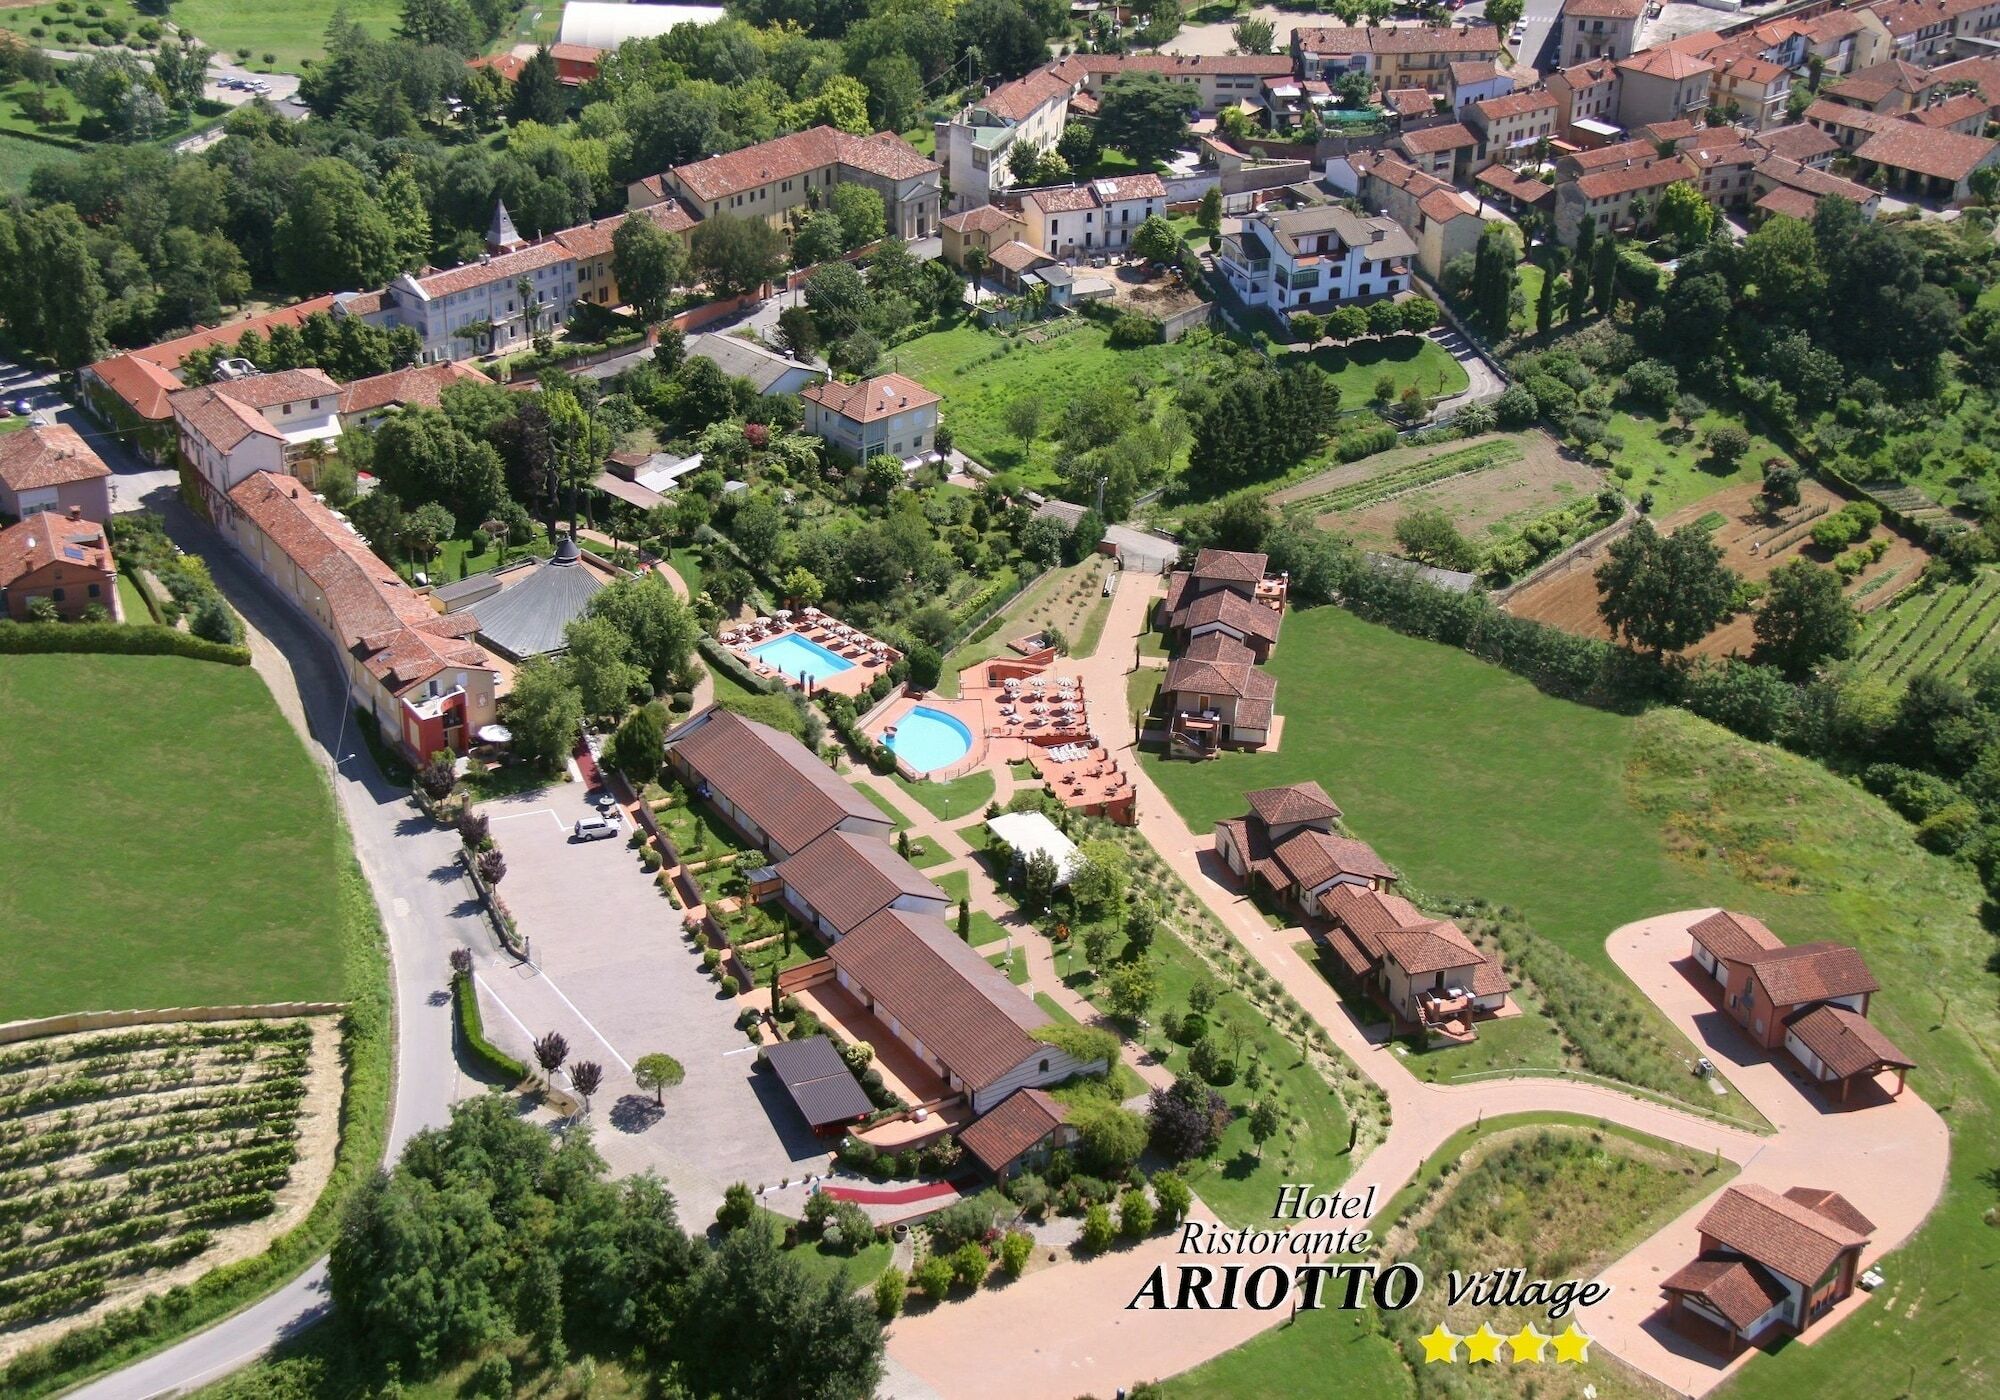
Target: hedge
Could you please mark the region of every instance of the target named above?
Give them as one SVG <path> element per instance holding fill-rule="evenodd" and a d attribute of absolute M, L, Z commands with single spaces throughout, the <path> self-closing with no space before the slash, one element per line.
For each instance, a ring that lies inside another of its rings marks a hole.
<path fill-rule="evenodd" d="M 214 643 L 167 627 L 111 623 L 72 622 L 68 623 L 8 623 L 0 626 L 0 654 L 87 653 L 142 655 L 176 655 L 191 659 L 243 666 L 251 664 L 249 647 Z"/>
<path fill-rule="evenodd" d="M 725 672 L 743 686 L 755 692 L 767 694 L 780 694 L 785 687 L 770 677 L 757 675 L 735 655 L 710 636 L 703 635 L 698 638 L 698 650 L 706 661 Z"/>
<path fill-rule="evenodd" d="M 521 1062 L 499 1050 L 484 1036 L 482 1016 L 477 1004 L 476 992 L 467 974 L 453 973 L 452 986 L 457 1013 L 457 1025 L 466 1047 L 475 1061 L 510 1086 L 528 1079 L 528 1068 Z"/>

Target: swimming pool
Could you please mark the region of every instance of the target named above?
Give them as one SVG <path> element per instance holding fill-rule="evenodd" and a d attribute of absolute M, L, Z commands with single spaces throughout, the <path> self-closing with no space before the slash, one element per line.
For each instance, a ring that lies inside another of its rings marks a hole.
<path fill-rule="evenodd" d="M 853 668 L 853 662 L 816 643 L 795 634 L 788 633 L 751 648 L 751 653 L 757 660 L 795 680 L 810 679 L 817 683 L 833 675 Z"/>
<path fill-rule="evenodd" d="M 971 748 L 972 736 L 966 725 L 952 715 L 920 705 L 897 720 L 894 734 L 887 738 L 886 744 L 917 773 L 927 773 L 949 766 L 965 756 Z"/>

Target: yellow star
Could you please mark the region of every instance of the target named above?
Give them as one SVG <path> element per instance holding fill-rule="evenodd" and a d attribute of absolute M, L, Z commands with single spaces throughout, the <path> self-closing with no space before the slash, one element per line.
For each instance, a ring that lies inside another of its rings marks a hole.
<path fill-rule="evenodd" d="M 1552 1338 L 1558 1363 L 1582 1363 L 1587 1360 L 1587 1353 L 1593 1339 L 1579 1330 L 1573 1321 L 1564 1332 Z"/>
<path fill-rule="evenodd" d="M 1456 1348 L 1462 1339 L 1439 1324 L 1432 1332 L 1420 1338 L 1425 1351 L 1425 1364 L 1454 1361 Z"/>
<path fill-rule="evenodd" d="M 1469 1365 L 1479 1363 L 1497 1364 L 1499 1349 L 1505 1339 L 1494 1331 L 1483 1321 L 1476 1332 L 1465 1338 Z"/>
<path fill-rule="evenodd" d="M 1521 1331 L 1507 1338 L 1514 1363 L 1543 1362 L 1543 1352 L 1552 1338 L 1542 1333 L 1530 1322 Z"/>

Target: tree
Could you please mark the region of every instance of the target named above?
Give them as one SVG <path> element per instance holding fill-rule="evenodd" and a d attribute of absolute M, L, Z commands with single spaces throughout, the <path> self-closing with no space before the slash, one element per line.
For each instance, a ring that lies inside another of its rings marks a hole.
<path fill-rule="evenodd" d="M 344 160 L 328 157 L 307 162 L 293 178 L 291 189 L 272 234 L 279 272 L 289 289 L 304 293 L 337 288 L 380 286 L 401 270 L 399 232 L 367 186 L 359 170 Z"/>
<path fill-rule="evenodd" d="M 1485 22 L 1494 26 L 1502 36 L 1509 34 L 1524 12 L 1523 0 L 1488 0 L 1485 10 Z"/>
<path fill-rule="evenodd" d="M 1098 1253 L 1108 1248 L 1115 1237 L 1115 1229 L 1109 1209 L 1102 1202 L 1094 1202 L 1087 1207 L 1079 1236 L 1079 1243 L 1086 1252 Z"/>
<path fill-rule="evenodd" d="M 222 598 L 213 594 L 203 596 L 193 610 L 189 620 L 190 631 L 195 636 L 204 640 L 232 646 L 241 644 L 243 637 L 242 627 L 234 612 Z"/>
<path fill-rule="evenodd" d="M 1080 911 L 1090 916 L 1116 912 L 1122 903 L 1127 886 L 1129 858 L 1119 846 L 1105 839 L 1085 841 L 1071 870 L 1069 889 Z"/>
<path fill-rule="evenodd" d="M 566 100 L 561 86 L 555 61 L 544 45 L 524 62 L 514 86 L 509 106 L 509 120 L 516 125 L 532 121 L 548 127 L 560 124 L 565 116 Z"/>
<path fill-rule="evenodd" d="M 700 271 L 716 293 L 725 296 L 747 295 L 765 285 L 781 268 L 784 250 L 782 235 L 762 219 L 715 213 L 696 225 L 691 236 L 691 266 Z"/>
<path fill-rule="evenodd" d="M 454 757 L 449 750 L 432 753 L 417 770 L 416 781 L 418 786 L 433 802 L 440 801 L 449 795 L 456 785 L 457 778 Z"/>
<path fill-rule="evenodd" d="M 550 1032 L 533 1042 L 533 1054 L 545 1075 L 551 1077 L 559 1071 L 569 1055 L 569 1046 L 565 1037 L 558 1032 Z"/>
<path fill-rule="evenodd" d="M 1763 474 L 1762 495 L 1766 510 L 1774 515 L 1784 508 L 1798 505 L 1801 500 L 1801 473 L 1795 464 L 1786 459 L 1775 458 L 1765 464 Z"/>
<path fill-rule="evenodd" d="M 917 690 L 926 691 L 935 689 L 941 676 L 942 659 L 936 648 L 926 644 L 920 643 L 911 647 L 906 656 L 909 669 L 909 684 Z"/>
<path fill-rule="evenodd" d="M 879 192 L 868 186 L 851 182 L 842 182 L 834 187 L 830 200 L 831 210 L 840 223 L 844 248 L 850 250 L 878 241 L 886 232 L 886 218 L 883 198 Z"/>
<path fill-rule="evenodd" d="M 1131 242 L 1131 249 L 1134 255 L 1152 262 L 1169 263 L 1175 260 L 1179 251 L 1179 237 L 1165 218 L 1156 214 L 1146 218 L 1134 233 Z"/>
<path fill-rule="evenodd" d="M 1435 506 L 1419 508 L 1405 513 L 1395 524 L 1394 533 L 1397 544 L 1407 557 L 1440 568 L 1467 572 L 1478 565 L 1477 551 L 1462 535 L 1444 511 Z"/>
<path fill-rule="evenodd" d="M 1230 1119 L 1230 1109 L 1221 1095 L 1189 1076 L 1177 1080 L 1170 1088 L 1151 1091 L 1148 1117 L 1151 1144 L 1171 1162 L 1178 1163 L 1213 1153 Z"/>
<path fill-rule="evenodd" d="M 452 537 L 456 528 L 455 518 L 443 505 L 429 500 L 403 515 L 401 543 L 407 557 L 428 569 L 444 541 Z"/>
<path fill-rule="evenodd" d="M 804 305 L 793 305 L 780 312 L 777 324 L 777 334 L 780 346 L 791 358 L 810 362 L 821 344 L 812 311 Z"/>
<path fill-rule="evenodd" d="M 596 1061 L 581 1061 L 572 1067 L 571 1074 L 572 1087 L 584 1100 L 584 1113 L 588 1116 L 591 1098 L 601 1087 L 603 1080 L 603 1067 Z"/>
<path fill-rule="evenodd" d="M 802 268 L 836 259 L 846 246 L 840 219 L 831 211 L 822 209 L 809 214 L 793 236 L 792 259 L 794 267 Z"/>
<path fill-rule="evenodd" d="M 1197 226 L 1212 235 L 1220 233 L 1223 208 L 1220 186 L 1216 184 L 1209 187 L 1205 192 L 1198 207 L 1196 218 Z"/>
<path fill-rule="evenodd" d="M 1596 569 L 1600 616 L 1630 645 L 1644 646 L 1659 654 L 1692 646 L 1732 613 L 1738 576 L 1721 563 L 1721 551 L 1704 532 L 1688 527 L 1662 538 L 1648 518 L 1640 518 L 1629 531 L 1607 547 L 1605 561 Z"/>
<path fill-rule="evenodd" d="M 873 1288 L 873 1300 L 877 1319 L 884 1323 L 891 1321 L 902 1312 L 908 1287 L 908 1281 L 902 1271 L 892 1266 L 885 1269 L 878 1278 Z"/>
<path fill-rule="evenodd" d="M 1157 931 L 1159 922 L 1157 910 L 1150 897 L 1141 896 L 1132 900 L 1128 907 L 1124 925 L 1128 946 L 1142 956 L 1149 950 Z"/>
<path fill-rule="evenodd" d="M 1753 622 L 1760 659 L 1769 661 L 1795 681 L 1805 679 L 1820 662 L 1848 657 L 1860 630 L 1857 612 L 1844 595 L 1842 581 L 1836 573 L 1797 558 L 1773 571 L 1767 578 L 1765 596 Z"/>
<path fill-rule="evenodd" d="M 782 1252 L 771 1231 L 739 1228 L 729 1234 L 687 1291 L 680 1315 L 700 1319 L 699 1339 L 683 1343 L 682 1369 L 691 1394 L 743 1397 L 783 1395 L 825 1400 L 865 1400 L 874 1394 L 881 1375 L 882 1337 L 872 1301 L 852 1291 L 838 1270 L 815 1278 Z"/>
<path fill-rule="evenodd" d="M 833 342 L 854 334 L 868 316 L 871 305 L 871 294 L 859 271 L 850 262 L 836 261 L 819 266 L 806 281 L 803 294 L 804 305 L 810 312 L 815 331 L 824 342 Z"/>
<path fill-rule="evenodd" d="M 1262 1161 L 1264 1144 L 1277 1133 L 1281 1126 L 1281 1119 L 1275 1104 L 1269 1099 L 1260 1099 L 1253 1105 L 1249 1119 L 1249 1130 L 1257 1149 L 1258 1159 Z"/>
<path fill-rule="evenodd" d="M 1748 432 L 1740 426 L 1730 423 L 1724 423 L 1708 431 L 1704 436 L 1704 445 L 1710 458 L 1721 472 L 1731 472 L 1749 449 L 1751 442 Z"/>
<path fill-rule="evenodd" d="M 503 719 L 513 733 L 513 751 L 522 758 L 545 769 L 553 767 L 565 757 L 581 732 L 584 712 L 581 694 L 569 677 L 566 669 L 541 656 L 524 663 L 517 672 L 514 685 L 503 705 Z"/>
<path fill-rule="evenodd" d="M 1547 334 L 1554 322 L 1557 297 L 1557 282 L 1562 269 L 1563 257 L 1559 249 L 1552 249 L 1543 271 L 1543 278 L 1538 297 L 1536 312 L 1536 329 L 1538 334 Z"/>
<path fill-rule="evenodd" d="M 1237 51 L 1244 54 L 1260 55 L 1271 53 L 1275 35 L 1275 25 L 1269 20 L 1250 15 L 1236 21 L 1232 29 L 1232 38 Z M 1514 0 L 1503 0 L 1504 4 Z"/>
<path fill-rule="evenodd" d="M 1149 958 L 1142 958 L 1122 963 L 1109 974 L 1106 980 L 1106 1004 L 1114 1014 L 1129 1022 L 1137 1023 L 1158 995 L 1159 983 L 1157 970 Z"/>
<path fill-rule="evenodd" d="M 1673 238 L 1682 250 L 1689 250 L 1706 241 L 1715 225 L 1716 211 L 1691 181 L 1681 180 L 1673 183 L 1660 195 L 1655 214 L 1656 227 L 1662 235 Z"/>
<path fill-rule="evenodd" d="M 1149 165 L 1169 157 L 1189 139 L 1184 89 L 1160 75 L 1149 73 L 1124 73 L 1109 81 L 1102 94 L 1097 129 L 1101 143 L 1123 151 L 1140 165 Z M 1162 0 L 1163 4 L 1178 6 L 1178 0 Z"/>
<path fill-rule="evenodd" d="M 726 1188 L 723 1200 L 718 1209 L 715 1219 L 716 1226 L 726 1234 L 743 1230 L 756 1219 L 756 1205 L 755 1198 L 747 1184 L 737 1181 Z"/>
<path fill-rule="evenodd" d="M 1043 417 L 1043 402 L 1035 395 L 1012 396 L 1002 409 L 1002 416 L 1008 431 L 1021 441 L 1024 454 L 1038 436 Z"/>
<path fill-rule="evenodd" d="M 657 701 L 634 709 L 620 724 L 606 750 L 606 757 L 612 765 L 643 784 L 659 773 L 663 750 L 662 741 L 666 726 L 666 711 Z"/>
<path fill-rule="evenodd" d="M 622 716 L 629 706 L 634 692 L 646 683 L 644 672 L 630 660 L 630 641 L 610 619 L 586 614 L 567 623 L 563 635 L 566 652 L 564 663 L 587 716 Z"/>
<path fill-rule="evenodd" d="M 625 657 L 643 674 L 645 684 L 656 694 L 668 691 L 673 681 L 688 672 L 700 627 L 690 607 L 659 574 L 651 572 L 615 581 L 592 596 L 586 615 L 609 622 L 626 639 Z"/>
<path fill-rule="evenodd" d="M 648 324 L 665 320 L 670 313 L 674 291 L 687 279 L 688 254 L 680 239 L 666 232 L 641 212 L 626 218 L 614 233 L 612 241 L 612 272 L 622 296 Z"/>
<path fill-rule="evenodd" d="M 1609 315 L 1615 302 L 1618 249 L 1617 238 L 1607 233 L 1596 245 L 1592 282 L 1592 297 L 1595 308 L 1600 315 Z"/>
<path fill-rule="evenodd" d="M 480 878 L 489 888 L 498 886 L 504 879 L 507 868 L 504 856 L 496 847 L 479 852 L 475 861 L 476 868 Z"/>
<path fill-rule="evenodd" d="M 189 110 L 203 97 L 207 68 L 214 52 L 191 37 L 162 39 L 153 54 L 153 73 L 163 89 L 167 101 L 180 110 Z"/>
<path fill-rule="evenodd" d="M 407 504 L 435 502 L 450 515 L 452 523 L 443 528 L 439 539 L 451 537 L 458 521 L 475 522 L 492 518 L 506 496 L 505 467 L 492 444 L 471 438 L 439 410 L 411 407 L 392 415 L 375 434 L 372 469 L 379 482 Z"/>
<path fill-rule="evenodd" d="M 1486 225 L 1477 245 L 1470 299 L 1473 313 L 1495 337 L 1505 336 L 1510 329 L 1512 301 L 1518 287 L 1519 249 L 1508 226 L 1499 222 Z"/>

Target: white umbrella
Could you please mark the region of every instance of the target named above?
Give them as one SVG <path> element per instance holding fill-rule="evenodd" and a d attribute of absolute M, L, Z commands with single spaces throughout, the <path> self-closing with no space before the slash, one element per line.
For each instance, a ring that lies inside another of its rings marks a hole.
<path fill-rule="evenodd" d="M 775 617 L 789 620 L 793 615 L 792 609 L 781 609 L 775 611 Z"/>
<path fill-rule="evenodd" d="M 771 618 L 764 616 L 760 616 L 755 619 L 755 625 L 759 627 L 768 627 L 771 622 Z"/>
<path fill-rule="evenodd" d="M 511 730 L 503 725 L 495 723 L 482 726 L 478 732 L 478 737 L 482 743 L 501 745 L 510 744 L 512 737 Z"/>
<path fill-rule="evenodd" d="M 813 606 L 809 606 L 803 609 L 804 615 L 808 617 L 818 617 L 823 615 L 820 609 Z"/>

